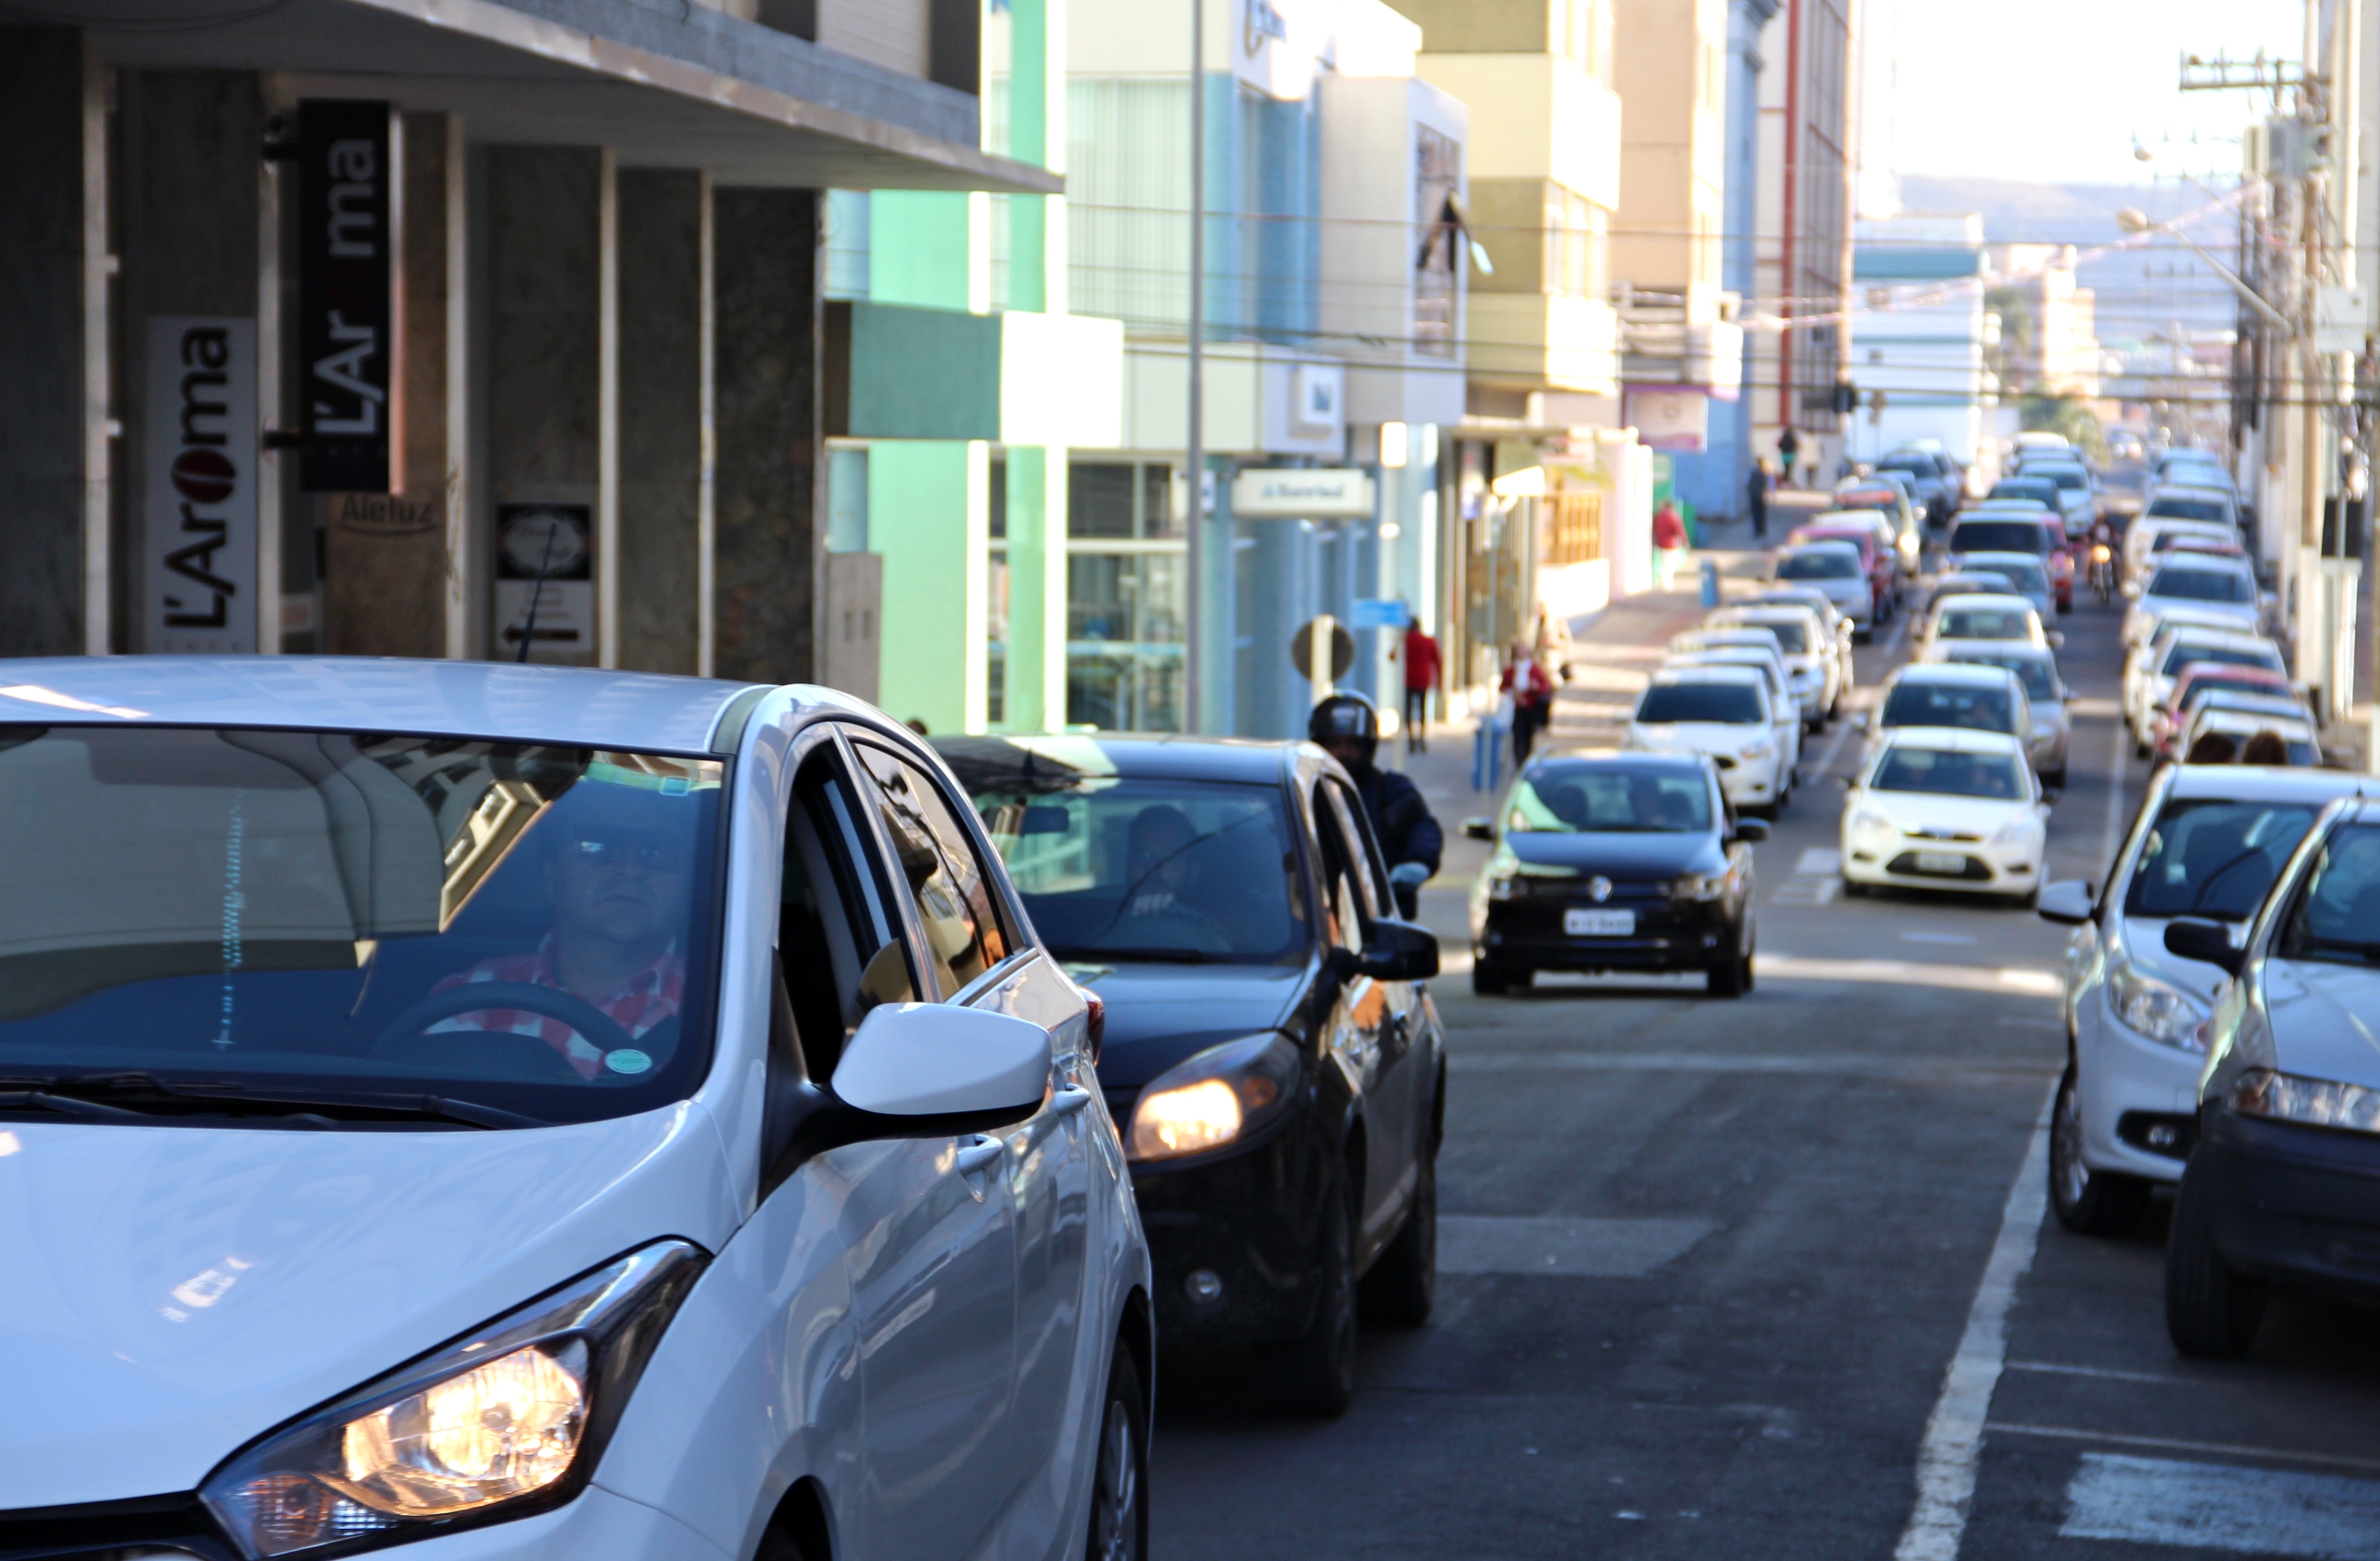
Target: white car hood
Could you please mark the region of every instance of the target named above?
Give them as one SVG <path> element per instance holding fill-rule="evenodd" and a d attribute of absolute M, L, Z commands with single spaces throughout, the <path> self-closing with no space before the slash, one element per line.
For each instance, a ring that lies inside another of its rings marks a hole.
<path fill-rule="evenodd" d="M 2013 819 L 2033 814 L 2031 803 L 1973 798 L 1929 793 L 1882 792 L 1871 790 L 1862 794 L 1864 804 L 1885 816 L 1900 830 L 1917 829 L 1977 835 L 1985 841 Z"/>
<path fill-rule="evenodd" d="M 667 1235 L 686 1236 L 716 1252 L 736 1219 L 720 1138 L 707 1115 L 689 1103 L 659 1112 L 585 1125 L 494 1131 L 354 1131 L 18 1123 L 0 1136 L 0 1373 L 10 1411 L 0 1419 L 0 1510 L 188 1492 L 241 1444 L 316 1404 L 349 1390 L 622 1252 Z"/>

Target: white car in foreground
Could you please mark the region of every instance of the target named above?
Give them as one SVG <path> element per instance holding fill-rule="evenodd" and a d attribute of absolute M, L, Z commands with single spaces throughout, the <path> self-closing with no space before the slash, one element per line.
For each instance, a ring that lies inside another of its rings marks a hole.
<path fill-rule="evenodd" d="M 1864 894 L 1876 886 L 1893 886 L 1987 894 L 2029 903 L 2037 889 L 2046 842 L 2046 807 L 2021 740 L 1999 732 L 1913 727 L 1894 729 L 1849 784 L 1840 829 L 1841 876 L 1846 895 Z"/>
<path fill-rule="evenodd" d="M 0 1228 L 10 1233 L 0 1284 L 0 1533 L 49 1508 L 61 1555 L 267 1558 L 370 1550 L 426 1561 L 739 1561 L 865 1557 L 1143 1555 L 1150 1263 L 1095 1065 L 1100 1010 L 1038 944 L 973 810 L 933 753 L 881 713 L 830 691 L 531 666 L 324 659 L 16 660 L 0 698 Z"/>
<path fill-rule="evenodd" d="M 1727 799 L 1735 807 L 1776 811 L 1791 794 L 1791 775 L 1787 748 L 1778 736 L 1777 708 L 1771 704 L 1767 680 L 1758 669 L 1747 666 L 1667 668 L 1656 672 L 1632 716 L 1622 742 L 1626 749 L 1649 752 L 1706 754 L 1712 757 Z"/>
<path fill-rule="evenodd" d="M 2380 794 L 2380 779 L 2321 770 L 2174 765 L 2156 771 L 2106 884 L 2070 879 L 2044 887 L 2038 909 L 2043 919 L 2074 928 L 2067 948 L 2064 1006 L 2070 1058 L 2053 1111 L 2048 1174 L 2053 1207 L 2070 1229 L 2110 1233 L 2131 1229 L 2144 1213 L 2152 1185 L 2176 1183 L 2197 1139 L 2199 1079 L 2205 1060 L 2201 1030 L 2229 978 L 2218 966 L 2173 954 L 2165 944 L 2165 928 L 2178 916 L 2243 924 L 2253 913 L 2322 808 L 2339 796 Z"/>

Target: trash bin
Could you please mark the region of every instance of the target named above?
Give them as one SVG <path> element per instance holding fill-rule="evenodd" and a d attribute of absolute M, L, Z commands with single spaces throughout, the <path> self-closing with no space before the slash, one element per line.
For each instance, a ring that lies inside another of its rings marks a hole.
<path fill-rule="evenodd" d="M 1706 609 L 1718 607 L 1721 600 L 1718 561 L 1706 558 L 1700 565 L 1701 580 L 1700 601 Z"/>

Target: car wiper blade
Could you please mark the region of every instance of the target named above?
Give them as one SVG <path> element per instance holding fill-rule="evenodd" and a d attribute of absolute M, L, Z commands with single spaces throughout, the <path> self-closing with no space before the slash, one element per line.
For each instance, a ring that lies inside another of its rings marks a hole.
<path fill-rule="evenodd" d="M 38 1089 L 0 1089 L 0 1111 L 39 1110 L 90 1119 L 149 1119 L 154 1113 L 98 1102 L 75 1098 Z"/>
<path fill-rule="evenodd" d="M 165 1080 L 146 1072 L 116 1072 L 29 1080 L 0 1080 L 0 1091 L 9 1084 L 24 1084 L 64 1100 L 92 1107 L 94 1116 L 114 1107 L 124 1116 L 154 1116 L 162 1113 L 122 1108 L 120 1102 L 128 1095 L 153 1106 L 165 1102 L 217 1102 L 263 1109 L 258 1115 L 285 1107 L 280 1114 L 292 1119 L 310 1118 L 327 1127 L 340 1119 L 370 1120 L 390 1118 L 444 1120 L 482 1129 L 518 1129 L 551 1125 L 547 1120 L 473 1101 L 433 1095 L 364 1094 L 350 1095 L 314 1095 L 268 1088 L 261 1090 L 234 1080 Z"/>

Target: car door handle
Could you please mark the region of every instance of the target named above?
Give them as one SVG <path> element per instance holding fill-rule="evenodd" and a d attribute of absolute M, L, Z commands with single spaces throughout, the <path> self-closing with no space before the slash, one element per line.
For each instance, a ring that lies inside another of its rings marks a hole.
<path fill-rule="evenodd" d="M 977 1134 L 977 1143 L 971 1146 L 958 1149 L 954 1160 L 956 1171 L 963 1176 L 971 1175 L 993 1166 L 1006 1151 L 1007 1145 L 1002 1139 Z"/>

